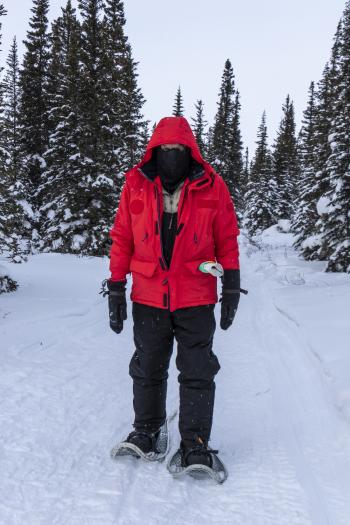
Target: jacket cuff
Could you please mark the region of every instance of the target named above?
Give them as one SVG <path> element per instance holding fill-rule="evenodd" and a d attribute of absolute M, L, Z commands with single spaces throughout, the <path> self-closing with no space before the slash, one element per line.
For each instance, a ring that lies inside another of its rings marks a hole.
<path fill-rule="evenodd" d="M 107 286 L 109 291 L 125 291 L 127 281 L 111 281 L 110 279 L 108 280 L 107 281 Z"/>
<path fill-rule="evenodd" d="M 230 290 L 234 290 L 239 291 L 240 289 L 240 270 L 238 269 L 227 269 L 229 270 L 224 270 L 224 274 L 222 278 L 221 277 L 223 287 L 223 291 L 225 291 L 225 289 Z"/>

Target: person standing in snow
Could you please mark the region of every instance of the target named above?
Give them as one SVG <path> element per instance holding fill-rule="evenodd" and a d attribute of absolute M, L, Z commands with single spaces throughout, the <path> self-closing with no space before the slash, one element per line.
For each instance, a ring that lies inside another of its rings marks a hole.
<path fill-rule="evenodd" d="M 131 296 L 135 350 L 128 369 L 133 381 L 134 429 L 126 439 L 145 452 L 153 451 L 159 430 L 166 419 L 166 401 L 168 370 L 175 337 L 178 345 L 176 361 L 180 393 L 179 428 L 181 437 L 180 448 L 183 466 L 194 464 L 211 465 L 211 454 L 208 445 L 212 428 L 215 388 L 214 378 L 221 367 L 212 349 L 216 326 L 214 310 L 217 301 L 217 278 L 209 273 L 204 273 L 198 268 L 204 261 L 215 261 L 223 266 L 220 327 L 224 330 L 228 329 L 234 320 L 240 297 L 239 253 L 237 239 L 239 232 L 234 206 L 225 182 L 202 157 L 188 121 L 183 117 L 164 117 L 157 125 L 148 144 L 143 159 L 127 173 L 113 227 L 110 233 L 113 241 L 110 254 L 110 266 L 111 276 L 108 280 L 110 327 L 119 335 L 127 318 L 126 295 L 126 275 L 131 272 L 132 276 Z"/>

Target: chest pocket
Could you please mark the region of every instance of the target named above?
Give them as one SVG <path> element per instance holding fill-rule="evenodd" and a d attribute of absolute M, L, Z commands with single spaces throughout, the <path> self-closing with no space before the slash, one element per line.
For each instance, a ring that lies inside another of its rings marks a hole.
<path fill-rule="evenodd" d="M 212 257 L 214 252 L 213 222 L 218 209 L 219 203 L 218 199 L 203 198 L 199 198 L 196 204 L 195 210 L 193 238 L 192 239 L 194 254 L 199 257 Z"/>
<path fill-rule="evenodd" d="M 151 241 L 154 231 L 153 209 L 149 198 L 145 195 L 140 195 L 131 200 L 129 207 L 131 218 L 134 241 L 135 251 L 136 256 L 142 259 L 147 259 L 151 256 L 150 249 Z"/>

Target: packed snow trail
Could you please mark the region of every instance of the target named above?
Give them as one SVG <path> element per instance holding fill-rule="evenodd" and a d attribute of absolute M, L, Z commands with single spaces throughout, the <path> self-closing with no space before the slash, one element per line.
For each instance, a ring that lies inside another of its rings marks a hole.
<path fill-rule="evenodd" d="M 211 446 L 218 449 L 229 471 L 229 479 L 221 486 L 188 478 L 174 481 L 167 471 L 165 463 L 151 464 L 127 458 L 115 463 L 108 457 L 111 447 L 132 429 L 132 387 L 127 366 L 133 351 L 131 303 L 124 331 L 118 336 L 108 329 L 107 301 L 98 294 L 102 279 L 108 275 L 108 258 L 80 258 L 68 255 L 44 254 L 32 257 L 27 264 L 11 265 L 11 272 L 20 284 L 18 292 L 0 296 L 1 367 L 0 372 L 0 523 L 6 525 L 109 525 L 158 524 L 303 525 L 350 525 L 350 424 L 347 401 L 350 390 L 350 378 L 332 365 L 332 354 L 339 363 L 349 340 L 345 313 L 335 321 L 321 305 L 329 300 L 349 305 L 350 278 L 323 274 L 319 267 L 300 262 L 288 248 L 256 249 L 241 238 L 242 285 L 249 290 L 249 295 L 242 297 L 234 325 L 226 332 L 221 331 L 218 323 L 213 346 L 222 366 L 217 378 L 216 401 Z M 313 339 L 313 331 L 337 327 L 336 346 L 326 360 L 322 342 Z M 174 364 L 175 344 L 169 380 L 168 413 L 174 412 L 178 403 L 177 371 Z M 178 447 L 177 417 L 170 425 L 171 453 Z M 324 315 L 317 319 L 300 313 L 306 305 Z M 219 308 L 217 304 L 216 315 L 219 322 Z"/>

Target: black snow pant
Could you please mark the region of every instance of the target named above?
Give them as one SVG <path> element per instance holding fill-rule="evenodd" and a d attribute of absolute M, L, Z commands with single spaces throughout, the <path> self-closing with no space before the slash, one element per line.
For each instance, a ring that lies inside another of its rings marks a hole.
<path fill-rule="evenodd" d="M 206 443 L 209 441 L 212 425 L 215 390 L 214 377 L 220 369 L 218 359 L 212 350 L 213 338 L 216 326 L 214 314 L 214 304 L 183 308 L 171 312 L 167 309 L 158 308 L 133 302 L 134 340 L 136 349 L 130 362 L 129 372 L 133 380 L 133 402 L 135 414 L 134 429 L 139 430 L 157 430 L 166 420 L 166 401 L 168 370 L 173 349 L 174 337 L 178 343 L 176 365 L 179 372 L 178 379 L 180 386 L 179 428 L 181 437 L 185 444 L 192 445 L 198 436 Z"/>

